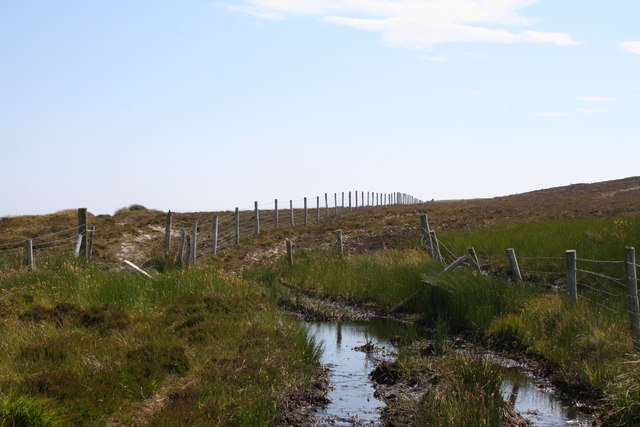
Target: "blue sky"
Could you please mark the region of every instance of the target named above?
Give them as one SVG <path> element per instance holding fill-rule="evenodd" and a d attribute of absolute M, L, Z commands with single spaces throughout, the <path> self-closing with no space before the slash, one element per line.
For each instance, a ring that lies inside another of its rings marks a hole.
<path fill-rule="evenodd" d="M 2 203 L 0 215 L 36 214 L 83 206 L 95 213 L 109 213 L 131 203 L 178 211 L 210 210 L 250 206 L 253 200 L 296 199 L 347 190 L 408 192 L 424 199 L 489 197 L 579 182 L 591 182 L 637 175 L 640 162 L 640 25 L 640 1 L 465 0 L 75 0 L 0 0 L 0 175 Z"/>

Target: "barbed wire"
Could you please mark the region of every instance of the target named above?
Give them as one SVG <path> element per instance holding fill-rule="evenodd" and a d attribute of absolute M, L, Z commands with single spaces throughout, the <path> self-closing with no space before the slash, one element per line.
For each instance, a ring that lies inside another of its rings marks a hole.
<path fill-rule="evenodd" d="M 479 265 L 481 268 L 484 267 L 490 266 L 499 262 L 507 260 L 508 261 L 510 260 L 506 257 L 502 258 L 500 258 L 496 260 L 482 264 Z"/>
<path fill-rule="evenodd" d="M 588 270 L 576 269 L 576 271 L 602 278 L 609 280 L 615 283 L 625 287 L 628 286 L 624 283 L 620 281 L 626 277 L 619 278 L 621 279 L 611 277 L 600 273 L 594 272 Z"/>
<path fill-rule="evenodd" d="M 607 306 L 599 302 L 593 300 L 581 294 L 579 297 L 590 302 L 591 303 L 601 307 L 609 311 L 616 313 L 620 313 L 627 314 L 631 312 L 628 310 L 615 309 Z"/>
<path fill-rule="evenodd" d="M 542 271 L 532 270 L 522 269 L 521 271 L 523 272 L 535 274 L 548 275 L 563 275 L 567 273 L 565 272 L 558 272 L 546 271 Z"/>
<path fill-rule="evenodd" d="M 577 285 L 582 286 L 597 292 L 608 295 L 616 297 L 623 297 L 627 295 L 621 294 L 616 294 L 597 288 L 594 287 L 578 281 Z"/>
<path fill-rule="evenodd" d="M 519 256 L 516 258 L 524 260 L 565 260 L 565 258 L 561 257 L 527 257 Z"/>
<path fill-rule="evenodd" d="M 581 258 L 577 258 L 576 257 L 577 261 L 588 262 L 597 263 L 616 264 L 623 264 L 626 262 L 624 261 L 619 261 L 601 260 L 585 259 Z"/>

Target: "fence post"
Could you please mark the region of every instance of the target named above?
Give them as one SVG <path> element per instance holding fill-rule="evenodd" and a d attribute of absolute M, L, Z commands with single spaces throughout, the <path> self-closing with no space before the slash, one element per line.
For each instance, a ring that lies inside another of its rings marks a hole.
<path fill-rule="evenodd" d="M 191 235 L 185 232 L 186 236 L 186 241 L 185 245 L 186 249 L 186 255 L 185 257 L 186 261 L 186 265 L 188 268 L 191 264 L 191 245 L 192 247 L 191 240 Z"/>
<path fill-rule="evenodd" d="M 358 191 L 355 191 L 355 208 L 357 211 L 358 205 Z"/>
<path fill-rule="evenodd" d="M 76 238 L 76 239 L 73 250 L 73 256 L 77 258 L 80 254 L 83 241 L 84 234 L 80 233 L 79 233 Z"/>
<path fill-rule="evenodd" d="M 217 256 L 218 246 L 219 226 L 219 216 L 215 214 L 213 222 L 213 254 Z"/>
<path fill-rule="evenodd" d="M 442 272 L 447 272 L 456 268 L 461 265 L 469 258 L 469 254 L 465 254 L 457 259 L 451 264 L 445 268 Z"/>
<path fill-rule="evenodd" d="M 183 228 L 180 232 L 180 241 L 178 255 L 178 261 L 181 265 L 184 259 L 184 250 L 186 238 L 186 232 Z"/>
<path fill-rule="evenodd" d="M 77 212 L 78 216 L 78 234 L 83 235 L 87 232 L 87 208 L 79 208 Z M 80 243 L 79 253 L 86 254 L 86 242 L 83 238 Z"/>
<path fill-rule="evenodd" d="M 192 246 L 191 251 L 191 265 L 195 265 L 196 261 L 197 241 L 197 222 L 196 220 L 193 224 L 192 232 L 191 245 Z"/>
<path fill-rule="evenodd" d="M 640 350 L 640 313 L 637 289 L 637 275 L 636 266 L 635 247 L 625 247 L 625 259 L 626 273 L 628 292 L 628 297 L 631 332 L 632 340 L 636 351 Z"/>
<path fill-rule="evenodd" d="M 576 273 L 577 265 L 577 255 L 575 250 L 566 250 L 565 253 L 566 257 L 567 273 L 567 288 L 569 296 L 569 300 L 571 305 L 577 305 L 577 271 Z"/>
<path fill-rule="evenodd" d="M 293 253 L 292 244 L 290 240 L 291 239 L 286 239 L 286 244 L 287 256 L 288 264 L 289 266 L 293 266 Z"/>
<path fill-rule="evenodd" d="M 327 193 L 324 194 L 325 202 L 325 218 L 328 218 L 329 216 L 328 196 L 328 194 Z"/>
<path fill-rule="evenodd" d="M 293 202 L 294 201 L 290 200 L 290 218 L 291 226 L 294 226 L 295 224 L 294 211 L 293 206 Z"/>
<path fill-rule="evenodd" d="M 25 241 L 24 248 L 24 263 L 26 267 L 30 270 L 34 270 L 34 264 L 33 247 L 33 243 L 31 239 Z"/>
<path fill-rule="evenodd" d="M 361 191 L 361 202 L 360 204 L 361 208 L 365 207 L 364 200 L 365 200 L 364 197 L 364 191 Z"/>
<path fill-rule="evenodd" d="M 259 213 L 258 202 L 256 201 L 254 201 L 254 208 L 255 226 L 255 230 L 256 234 L 260 234 L 260 230 Z"/>
<path fill-rule="evenodd" d="M 475 265 L 477 269 L 478 272 L 481 272 L 481 270 L 478 258 L 475 250 L 474 247 L 469 247 L 468 249 L 468 253 L 472 261 Z"/>
<path fill-rule="evenodd" d="M 522 282 L 522 278 L 517 259 L 514 248 L 510 248 L 506 250 L 506 253 L 510 263 L 511 270 L 513 277 L 516 282 Z"/>
<path fill-rule="evenodd" d="M 425 248 L 431 256 L 431 257 L 435 259 L 435 256 L 433 248 L 433 244 L 431 240 L 431 237 L 427 214 L 421 214 L 420 217 L 422 231 Z"/>
<path fill-rule="evenodd" d="M 343 191 L 342 193 L 342 201 L 341 205 L 342 205 L 340 212 L 342 213 L 344 212 L 345 204 L 345 195 Z"/>
<path fill-rule="evenodd" d="M 308 219 L 307 202 L 307 197 L 304 197 L 304 225 L 306 226 L 308 223 Z"/>
<path fill-rule="evenodd" d="M 337 193 L 334 193 L 334 212 L 336 217 L 338 214 L 338 210 L 337 197 Z"/>
<path fill-rule="evenodd" d="M 166 215 L 165 224 L 165 239 L 164 243 L 165 249 L 165 257 L 167 256 L 170 250 L 171 238 L 172 216 L 172 214 L 170 210 L 169 210 Z"/>
<path fill-rule="evenodd" d="M 317 204 L 316 221 L 319 222 L 320 222 L 320 198 L 321 197 L 317 196 Z"/>
<path fill-rule="evenodd" d="M 352 211 L 352 193 L 350 190 L 348 193 L 348 203 L 349 211 Z"/>
<path fill-rule="evenodd" d="M 343 238 L 343 234 L 342 230 L 337 230 L 336 233 L 339 257 L 342 258 L 344 257 L 344 249 Z"/>
<path fill-rule="evenodd" d="M 88 232 L 88 237 L 87 246 L 86 257 L 89 261 L 92 257 L 94 239 L 95 229 L 95 225 L 91 227 L 91 228 Z"/>
<path fill-rule="evenodd" d="M 429 233 L 431 238 L 431 242 L 434 253 L 434 255 L 437 261 L 444 263 L 444 260 L 441 254 L 437 237 L 436 232 L 431 230 Z"/>
<path fill-rule="evenodd" d="M 235 244 L 239 246 L 240 240 L 240 216 L 239 209 L 237 206 L 235 209 Z"/>
<path fill-rule="evenodd" d="M 278 203 L 278 199 L 275 199 L 274 204 L 274 217 L 275 229 L 278 229 L 279 227 L 279 218 Z"/>

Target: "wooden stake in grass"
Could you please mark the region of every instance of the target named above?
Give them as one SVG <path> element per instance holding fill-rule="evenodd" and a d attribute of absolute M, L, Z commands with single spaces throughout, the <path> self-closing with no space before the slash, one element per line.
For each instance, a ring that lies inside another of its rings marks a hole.
<path fill-rule="evenodd" d="M 239 246 L 240 240 L 240 216 L 239 209 L 237 206 L 235 209 L 235 244 Z"/>
<path fill-rule="evenodd" d="M 197 241 L 197 233 L 198 235 L 197 226 L 198 224 L 196 220 L 193 224 L 192 228 L 191 243 L 191 265 L 195 265 L 196 261 Z"/>
<path fill-rule="evenodd" d="M 329 218 L 329 213 L 328 198 L 328 194 L 326 193 L 324 194 L 325 198 L 325 217 Z"/>
<path fill-rule="evenodd" d="M 575 250 L 566 250 L 565 253 L 566 258 L 567 274 L 567 288 L 569 297 L 569 301 L 571 305 L 577 305 L 577 256 Z"/>
<path fill-rule="evenodd" d="M 87 230 L 87 208 L 79 208 L 77 214 L 78 212 L 78 235 L 84 235 Z M 80 241 L 80 246 L 78 254 L 83 253 L 81 254 L 86 254 L 86 242 L 83 240 Z"/>
<path fill-rule="evenodd" d="M 84 234 L 81 233 L 77 235 L 75 243 L 73 249 L 73 256 L 77 258 L 80 255 L 83 241 L 84 239 Z"/>
<path fill-rule="evenodd" d="M 334 213 L 336 217 L 338 214 L 338 208 L 337 197 L 337 193 L 334 193 Z"/>
<path fill-rule="evenodd" d="M 290 240 L 291 239 L 286 239 L 286 244 L 287 256 L 288 264 L 289 266 L 293 266 L 293 253 L 292 244 Z"/>
<path fill-rule="evenodd" d="M 342 258 L 344 257 L 344 249 L 343 238 L 343 234 L 342 230 L 337 230 L 336 233 L 339 257 Z"/>
<path fill-rule="evenodd" d="M 357 211 L 358 205 L 358 191 L 355 191 L 355 208 Z"/>
<path fill-rule="evenodd" d="M 186 265 L 188 268 L 191 264 L 191 252 L 192 248 L 191 241 L 191 236 L 190 234 L 186 234 L 186 239 L 185 243 L 186 253 L 185 257 L 186 261 Z"/>
<path fill-rule="evenodd" d="M 256 201 L 254 201 L 254 208 L 255 226 L 255 230 L 256 234 L 260 234 L 260 226 L 259 213 L 258 202 Z"/>
<path fill-rule="evenodd" d="M 181 265 L 182 264 L 184 260 L 184 251 L 186 240 L 186 232 L 184 229 L 180 231 L 180 241 L 178 255 L 178 261 Z"/>
<path fill-rule="evenodd" d="M 513 279 L 517 282 L 522 282 L 522 278 L 517 259 L 514 248 L 510 248 L 505 251 L 509 260 Z"/>
<path fill-rule="evenodd" d="M 275 229 L 277 230 L 279 227 L 279 218 L 278 203 L 278 199 L 275 199 L 274 202 L 274 219 Z"/>
<path fill-rule="evenodd" d="M 345 212 L 344 211 L 345 205 L 345 195 L 343 191 L 342 194 L 341 213 Z"/>
<path fill-rule="evenodd" d="M 443 270 L 443 273 L 454 269 L 461 265 L 469 258 L 469 254 L 465 254 L 457 259 Z"/>
<path fill-rule="evenodd" d="M 90 230 L 88 232 L 87 251 L 86 256 L 87 260 L 90 260 L 92 257 L 93 248 L 95 231 L 95 226 L 92 226 Z"/>
<path fill-rule="evenodd" d="M 293 206 L 293 202 L 294 201 L 290 200 L 290 220 L 291 226 L 294 226 L 295 224 L 294 211 Z"/>
<path fill-rule="evenodd" d="M 640 311 L 638 299 L 636 262 L 635 251 L 635 247 L 625 247 L 625 259 L 626 275 L 628 291 L 628 297 L 630 321 L 631 333 L 632 340 L 636 351 L 640 350 Z"/>
<path fill-rule="evenodd" d="M 33 243 L 31 239 L 25 241 L 24 248 L 24 263 L 28 270 L 34 270 L 34 264 L 33 247 Z"/>
<path fill-rule="evenodd" d="M 435 256 L 432 243 L 429 225 L 428 218 L 427 214 L 421 214 L 420 217 L 421 225 L 423 236 L 423 243 L 425 248 L 434 260 Z"/>
<path fill-rule="evenodd" d="M 219 216 L 215 214 L 213 222 L 213 254 L 217 256 L 218 246 L 219 226 Z"/>
<path fill-rule="evenodd" d="M 470 257 L 470 258 L 475 265 L 477 269 L 478 272 L 481 272 L 481 270 L 478 258 L 475 250 L 473 247 L 469 247 L 468 249 L 468 253 Z"/>
<path fill-rule="evenodd" d="M 434 254 L 434 258 L 438 261 L 442 263 L 444 263 L 444 259 L 441 254 L 439 244 L 436 233 L 435 231 L 431 230 L 430 232 L 431 242 Z"/>
<path fill-rule="evenodd" d="M 348 193 L 348 205 L 349 211 L 352 211 L 352 193 L 350 190 Z"/>
<path fill-rule="evenodd" d="M 307 202 L 307 197 L 304 197 L 304 224 L 305 226 L 308 225 L 308 219 Z"/>
<path fill-rule="evenodd" d="M 165 238 L 164 242 L 165 252 L 165 259 L 167 257 L 170 251 L 171 239 L 172 216 L 172 212 L 169 210 L 166 215 L 165 222 Z"/>

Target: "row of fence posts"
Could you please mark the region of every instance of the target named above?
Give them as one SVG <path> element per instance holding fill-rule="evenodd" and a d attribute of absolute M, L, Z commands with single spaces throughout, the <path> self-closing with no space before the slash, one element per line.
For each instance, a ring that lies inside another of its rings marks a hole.
<path fill-rule="evenodd" d="M 638 296 L 638 290 L 635 248 L 627 245 L 624 249 L 625 259 L 625 273 L 627 288 L 628 308 L 630 319 L 630 328 L 632 341 L 635 349 L 640 351 L 640 310 Z M 571 306 L 576 306 L 578 302 L 577 263 L 577 250 L 565 250 L 567 289 L 568 300 Z M 424 246 L 433 259 L 444 264 L 444 260 L 440 253 L 439 246 L 435 232 L 429 229 L 427 214 L 421 214 L 420 219 L 423 235 Z M 474 247 L 469 247 L 466 254 L 456 259 L 444 268 L 443 272 L 448 272 L 463 264 L 466 260 L 470 260 L 477 270 L 482 271 Z M 523 282 L 522 276 L 514 248 L 507 248 L 506 253 L 509 264 L 512 279 L 516 282 Z"/>
<path fill-rule="evenodd" d="M 72 255 L 77 258 L 82 255 L 87 259 L 91 259 L 93 252 L 93 246 L 95 231 L 95 225 L 90 228 L 87 225 L 87 208 L 79 208 L 77 211 L 77 221 L 78 219 L 77 234 L 72 249 Z M 24 243 L 24 256 L 23 263 L 25 267 L 30 270 L 34 270 L 36 266 L 36 259 L 34 251 L 33 239 L 27 239 Z"/>
<path fill-rule="evenodd" d="M 358 193 L 356 190 L 354 200 L 355 209 L 368 207 L 413 204 L 423 202 L 407 194 L 398 192 L 394 193 L 388 193 L 360 192 L 360 205 L 358 199 Z M 190 235 L 183 229 L 180 233 L 180 240 L 178 252 L 178 262 L 182 263 L 186 261 L 186 266 L 195 264 L 197 243 L 198 225 L 197 221 L 193 223 Z M 171 245 L 172 217 L 172 211 L 166 213 L 164 249 L 165 247 L 165 258 L 169 257 Z M 342 192 L 342 206 L 340 212 L 337 202 L 339 193 L 334 193 L 336 217 L 347 209 L 352 212 L 352 192 L 348 192 L 348 205 L 345 207 L 345 192 Z M 214 255 L 218 254 L 219 224 L 219 215 L 214 215 L 213 220 L 213 237 L 212 246 Z M 241 237 L 240 228 L 240 209 L 236 207 L 234 213 L 234 241 L 236 245 L 240 244 Z M 259 203 L 254 201 L 254 228 L 255 234 L 261 234 Z M 303 203 L 303 225 L 309 225 L 309 212 L 308 199 L 304 196 Z M 274 199 L 274 221 L 275 229 L 280 229 L 280 212 L 278 208 L 278 199 Z M 321 213 L 320 196 L 316 197 L 315 217 L 317 222 L 321 222 Z M 289 200 L 290 226 L 295 226 L 295 218 L 293 200 Z M 325 217 L 330 217 L 330 212 L 328 201 L 328 193 L 324 193 L 325 205 Z M 366 194 L 366 203 L 364 202 Z"/>

